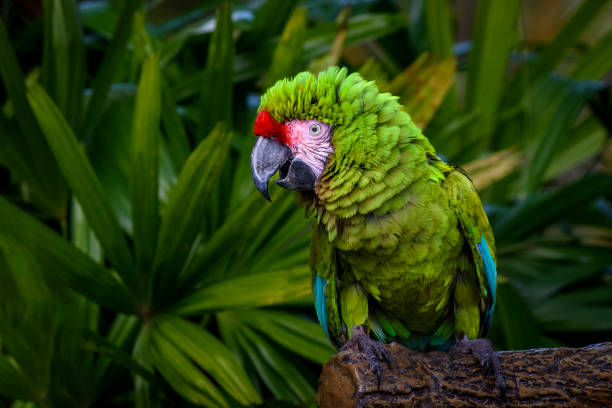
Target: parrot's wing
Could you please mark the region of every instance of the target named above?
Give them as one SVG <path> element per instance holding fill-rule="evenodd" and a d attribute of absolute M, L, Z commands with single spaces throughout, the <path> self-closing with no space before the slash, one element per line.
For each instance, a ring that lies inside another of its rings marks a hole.
<path fill-rule="evenodd" d="M 455 291 L 456 313 L 463 316 L 456 316 L 458 329 L 466 334 L 471 338 L 476 336 L 486 336 L 491 324 L 495 303 L 497 278 L 494 237 L 487 217 L 477 192 L 472 182 L 466 174 L 459 169 L 455 169 L 447 177 L 447 184 L 450 189 L 450 199 L 451 205 L 457 216 L 463 233 L 471 252 L 474 267 L 469 269 L 475 271 L 475 276 L 460 276 Z M 479 321 L 479 327 L 471 329 L 470 325 L 474 320 Z M 476 311 L 479 318 L 473 319 Z"/>
<path fill-rule="evenodd" d="M 338 261 L 336 250 L 329 241 L 327 234 L 322 226 L 315 226 L 311 243 L 310 259 L 313 281 L 313 289 L 315 301 L 315 306 L 318 319 L 326 334 L 332 343 L 339 349 L 347 340 L 346 326 L 342 324 L 339 307 L 340 299 L 336 283 L 338 274 Z"/>

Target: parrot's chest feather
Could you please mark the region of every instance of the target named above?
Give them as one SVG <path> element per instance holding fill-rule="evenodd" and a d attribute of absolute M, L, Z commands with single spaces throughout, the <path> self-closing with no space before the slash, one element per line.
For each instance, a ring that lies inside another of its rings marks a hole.
<path fill-rule="evenodd" d="M 404 203 L 398 209 L 381 214 L 376 211 L 365 214 L 358 214 L 347 219 L 335 219 L 333 226 L 337 232 L 331 243 L 336 247 L 345 269 L 385 311 L 395 316 L 402 316 L 403 323 L 410 329 L 426 331 L 438 324 L 447 314 L 450 302 L 450 295 L 457 274 L 469 261 L 463 251 L 464 241 L 456 215 L 451 209 L 444 184 L 428 178 L 420 177 L 398 194 Z"/>

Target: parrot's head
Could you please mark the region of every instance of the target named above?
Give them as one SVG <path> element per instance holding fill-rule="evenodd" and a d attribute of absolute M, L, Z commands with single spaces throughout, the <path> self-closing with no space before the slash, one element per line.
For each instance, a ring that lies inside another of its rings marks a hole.
<path fill-rule="evenodd" d="M 257 188 L 269 200 L 268 187 L 269 180 L 278 170 L 279 178 L 274 182 L 287 189 L 306 191 L 314 190 L 315 183 L 319 179 L 325 168 L 329 155 L 333 153 L 331 139 L 333 128 L 331 124 L 315 119 L 292 119 L 281 122 L 276 121 L 267 110 L 261 110 L 258 114 L 254 126 L 254 131 L 257 137 L 251 156 L 251 166 L 253 179 Z"/>
<path fill-rule="evenodd" d="M 412 123 L 409 116 L 402 111 L 396 97 L 380 92 L 374 82 L 365 80 L 357 73 L 347 74 L 346 68 L 332 67 L 316 76 L 308 72 L 302 72 L 293 78 L 280 80 L 262 96 L 254 126 L 254 132 L 257 138 L 251 154 L 251 169 L 254 182 L 259 191 L 269 200 L 268 183 L 271 177 L 278 172 L 280 177 L 274 183 L 288 189 L 314 192 L 318 199 L 333 199 L 332 195 L 341 194 L 338 180 L 342 179 L 346 190 L 358 183 L 361 176 L 373 179 L 382 173 L 376 169 L 388 160 L 394 148 L 408 137 L 408 133 L 420 132 L 416 127 L 407 133 L 404 128 Z"/>

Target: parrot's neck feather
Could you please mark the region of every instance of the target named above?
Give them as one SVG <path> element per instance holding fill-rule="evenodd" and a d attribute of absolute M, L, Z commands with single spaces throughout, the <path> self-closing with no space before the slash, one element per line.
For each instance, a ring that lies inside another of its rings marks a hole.
<path fill-rule="evenodd" d="M 432 183 L 439 183 L 444 180 L 444 174 L 449 171 L 450 167 L 438 159 L 431 145 L 405 113 L 408 120 L 401 125 L 395 143 L 387 143 L 383 146 L 386 151 L 379 154 L 379 160 L 369 162 L 367 167 L 349 160 L 331 161 L 327 167 L 315 189 L 316 197 L 315 205 L 316 223 L 324 226 L 328 233 L 329 239 L 337 243 L 338 247 L 353 250 L 362 246 L 375 235 L 391 234 L 387 244 L 392 245 L 397 212 L 415 204 L 420 191 Z"/>

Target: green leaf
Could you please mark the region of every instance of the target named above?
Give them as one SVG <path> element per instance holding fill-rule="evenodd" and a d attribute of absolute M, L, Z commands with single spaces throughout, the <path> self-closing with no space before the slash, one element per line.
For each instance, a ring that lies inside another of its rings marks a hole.
<path fill-rule="evenodd" d="M 233 107 L 234 46 L 231 14 L 232 10 L 230 2 L 226 2 L 217 8 L 216 27 L 209 45 L 206 67 L 203 76 L 200 95 L 201 113 L 196 141 L 201 141 L 213 128 L 217 122 L 225 122 L 227 126 L 231 128 Z"/>
<path fill-rule="evenodd" d="M 297 215 L 301 221 L 305 221 L 302 214 L 296 214 L 297 206 L 295 201 L 295 195 L 287 191 L 280 191 L 276 187 L 277 193 L 272 195 L 273 205 L 267 205 L 250 220 L 245 226 L 251 232 L 253 227 L 257 229 L 252 234 L 250 239 L 241 241 L 241 245 L 239 251 L 240 257 L 235 260 L 234 268 L 237 270 L 253 270 L 256 264 L 262 264 L 265 259 L 272 255 L 274 259 L 279 259 L 280 251 L 275 251 L 275 244 L 285 244 L 287 237 L 293 237 L 297 231 L 289 232 L 284 229 L 289 228 L 299 228 L 305 224 L 289 220 L 293 215 Z M 259 270 L 264 270 L 269 271 L 269 268 Z M 287 235 L 279 235 L 284 232 Z"/>
<path fill-rule="evenodd" d="M 45 42 L 43 58 L 43 83 L 45 88 L 65 116 L 68 122 L 73 128 L 78 129 L 83 101 L 83 91 L 86 73 L 85 54 L 82 31 L 77 10 L 76 0 L 44 0 L 44 6 Z"/>
<path fill-rule="evenodd" d="M 220 333 L 225 343 L 227 343 L 240 358 L 243 365 L 250 370 L 252 376 L 258 380 L 262 381 L 276 398 L 295 401 L 296 399 L 284 379 L 269 366 L 255 348 L 244 336 L 243 332 L 244 326 L 238 316 L 230 312 L 223 312 L 216 315 Z"/>
<path fill-rule="evenodd" d="M 110 94 L 110 105 L 100 120 L 106 124 L 95 129 L 89 148 L 88 156 L 122 228 L 131 236 L 132 230 L 131 178 L 132 168 L 132 124 L 134 116 L 135 95 L 131 92 L 136 92 L 135 87 L 122 92 L 114 92 Z M 162 208 L 167 199 L 169 191 L 176 182 L 176 174 L 169 156 L 165 150 L 166 141 L 161 139 L 159 162 L 159 198 Z"/>
<path fill-rule="evenodd" d="M 119 7 L 120 3 L 116 2 L 105 2 L 86 1 L 82 2 L 79 2 L 79 14 L 84 26 L 85 27 L 107 39 L 111 39 L 119 21 L 120 17 L 120 12 Z"/>
<path fill-rule="evenodd" d="M 324 71 L 330 67 L 339 65 L 339 62 L 344 50 L 344 45 L 347 35 L 348 20 L 351 12 L 351 6 L 346 4 L 340 12 L 336 20 L 337 24 L 337 31 L 332 41 L 330 51 L 324 55 L 311 61 L 308 65 L 308 71 L 316 75 L 320 72 Z"/>
<path fill-rule="evenodd" d="M 509 350 L 521 350 L 541 346 L 541 334 L 538 329 L 529 307 L 517 290 L 508 284 L 498 285 L 495 313 L 492 330 L 501 331 L 504 341 L 505 348 Z M 492 332 L 492 337 L 496 334 Z"/>
<path fill-rule="evenodd" d="M 159 59 L 157 55 L 151 55 L 144 61 L 135 104 L 132 135 L 132 169 L 131 186 L 134 252 L 136 261 L 140 272 L 143 276 L 150 276 L 156 247 L 159 224 L 158 184 L 159 180 L 158 172 L 159 168 L 159 125 L 161 113 L 161 92 Z"/>
<path fill-rule="evenodd" d="M 381 38 L 390 34 L 407 26 L 409 20 L 404 16 L 399 14 L 389 13 L 367 13 L 348 18 L 347 33 L 344 43 L 345 47 Z M 306 40 L 304 44 L 304 59 L 310 60 L 327 53 L 331 50 L 334 39 L 337 33 L 338 26 L 333 22 L 318 25 L 306 31 Z M 240 73 L 236 73 L 237 78 L 243 77 Z"/>
<path fill-rule="evenodd" d="M 278 352 L 278 350 L 255 332 L 248 328 L 243 326 L 240 330 L 237 336 L 241 346 L 247 353 L 256 369 L 263 380 L 277 398 L 287 398 L 292 401 L 301 401 L 313 399 L 316 393 L 314 389 L 297 368 L 295 365 Z"/>
<path fill-rule="evenodd" d="M 177 111 L 176 101 L 167 83 L 164 81 L 162 85 L 162 121 L 169 153 L 176 174 L 178 174 L 190 153 L 190 143 L 181 119 Z"/>
<path fill-rule="evenodd" d="M 27 95 L 40 126 L 70 186 L 80 203 L 86 216 L 88 223 L 94 231 L 107 256 L 113 265 L 121 273 L 129 287 L 134 285 L 135 270 L 127 241 L 111 208 L 105 197 L 104 191 L 83 150 L 63 116 L 59 110 L 40 85 L 31 82 Z"/>
<path fill-rule="evenodd" d="M 531 121 L 531 127 L 526 129 L 525 140 L 531 141 L 529 160 L 529 165 L 523 167 L 523 188 L 528 192 L 533 192 L 537 190 L 558 148 L 562 143 L 564 136 L 568 133 L 587 100 L 594 92 L 600 88 L 600 84 L 592 81 L 573 81 L 561 78 L 552 78 L 541 81 L 526 97 L 527 110 Z"/>
<path fill-rule="evenodd" d="M 27 151 L 28 157 L 32 164 L 32 174 L 36 179 L 34 185 L 42 189 L 37 196 L 47 199 L 41 203 L 48 214 L 60 219 L 64 217 L 67 194 L 65 182 L 44 138 L 26 98 L 26 92 L 23 75 L 3 21 L 0 19 L 0 73 L 7 93 L 14 110 L 16 119 L 23 133 L 25 141 L 23 152 Z"/>
<path fill-rule="evenodd" d="M 455 74 L 456 62 L 454 58 L 450 57 L 442 59 L 428 53 L 424 53 L 407 68 L 395 77 L 388 85 L 388 91 L 392 94 L 400 97 L 400 102 L 419 128 L 424 129 L 436 112 L 453 84 Z"/>
<path fill-rule="evenodd" d="M 497 117 L 503 89 L 503 79 L 506 73 L 509 52 L 517 40 L 516 21 L 520 4 L 518 0 L 502 1 L 479 1 L 477 4 L 474 24 L 473 45 L 469 63 L 467 85 L 467 107 L 469 111 L 476 111 L 478 115 L 470 130 L 466 142 L 474 141 L 480 138 L 481 142 L 487 147 Z"/>
<path fill-rule="evenodd" d="M 113 320 L 111 324 L 105 339 L 110 344 L 117 348 L 122 349 L 135 337 L 136 330 L 140 327 L 140 319 L 135 316 L 130 316 L 122 314 L 118 314 Z M 117 377 L 117 366 L 112 364 L 111 358 L 101 358 L 96 361 L 93 376 L 95 379 L 98 389 L 103 389 L 104 385 L 111 384 L 113 380 Z M 149 369 L 149 367 L 144 368 Z"/>
<path fill-rule="evenodd" d="M 7 266 L 7 271 L 14 284 L 13 290 L 23 302 L 23 307 L 28 308 L 28 307 L 35 308 L 40 306 L 47 302 L 51 293 L 29 248 L 20 244 L 17 240 L 14 241 L 5 239 L 0 241 L 0 249 L 5 259 Z"/>
<path fill-rule="evenodd" d="M 162 223 L 159 235 L 155 260 L 155 268 L 160 274 L 158 285 L 160 295 L 168 290 L 168 285 L 173 274 L 182 269 L 198 233 L 210 199 L 210 195 L 217 183 L 224 162 L 229 150 L 231 135 L 221 123 L 215 127 L 211 133 L 196 149 L 187 160 L 171 193 L 165 210 L 162 217 Z"/>
<path fill-rule="evenodd" d="M 296 246 L 307 250 L 310 241 L 303 243 L 295 238 L 305 228 L 308 222 L 298 210 L 293 193 L 276 187 L 272 192 L 273 205 L 265 201 L 258 191 L 254 191 L 242 201 L 239 207 L 231 211 L 224 224 L 214 233 L 210 239 L 196 248 L 181 274 L 181 286 L 190 287 L 202 281 L 216 281 L 242 274 L 248 274 L 254 271 L 269 271 L 274 264 L 283 263 L 277 269 L 304 264 L 304 259 L 291 263 L 291 250 Z"/>
<path fill-rule="evenodd" d="M 435 55 L 442 56 L 449 56 L 452 54 L 453 36 L 451 31 L 452 27 L 450 4 L 447 0 L 425 0 L 423 3 L 423 16 L 425 20 L 426 34 L 426 38 L 430 49 Z"/>
<path fill-rule="evenodd" d="M 609 0 L 592 0 L 594 1 L 584 2 L 576 12 L 570 17 L 552 43 L 545 48 L 537 57 L 534 61 L 524 63 L 515 74 L 513 79 L 504 98 L 504 102 L 506 106 L 513 106 L 519 103 L 525 93 L 531 89 L 531 86 L 555 69 L 556 66 L 561 62 L 567 51 L 571 47 L 577 42 L 584 31 L 594 19 Z"/>
<path fill-rule="evenodd" d="M 146 352 L 150 357 L 152 362 L 155 367 L 169 383 L 172 388 L 186 399 L 194 403 L 210 407 L 229 407 L 228 403 L 222 393 L 202 371 L 193 363 L 191 359 L 180 350 L 164 336 L 159 333 L 154 328 L 150 330 L 148 342 L 142 346 L 147 348 Z"/>
<path fill-rule="evenodd" d="M 583 206 L 612 189 L 612 177 L 601 174 L 593 174 L 585 177 L 571 184 L 552 192 L 531 196 L 504 213 L 503 217 L 495 220 L 492 225 L 498 245 L 510 243 L 518 240 L 528 234 L 556 221 L 565 214 L 572 212 Z"/>
<path fill-rule="evenodd" d="M 50 389 L 51 375 L 51 364 L 57 339 L 58 319 L 52 313 L 53 303 L 46 303 L 47 308 L 41 308 L 39 304 L 33 308 L 27 306 L 26 311 L 19 320 L 10 322 L 3 319 L 0 323 L 0 333 L 3 339 L 3 351 L 11 357 L 10 362 L 18 370 L 21 377 L 27 380 L 32 399 L 37 400 L 45 399 Z M 45 333 L 44 337 L 37 335 L 41 332 Z"/>
<path fill-rule="evenodd" d="M 45 194 L 47 187 L 39 184 L 42 182 L 37 175 L 36 167 L 32 166 L 32 162 L 29 152 L 27 138 L 25 138 L 15 122 L 7 120 L 1 112 L 0 114 L 0 147 L 0 163 L 10 169 L 13 175 L 20 179 L 27 189 L 29 200 L 36 206 L 44 210 L 50 214 L 54 214 L 57 209 L 53 205 L 49 205 L 49 199 Z"/>
<path fill-rule="evenodd" d="M 239 315 L 244 323 L 266 335 L 287 349 L 312 361 L 323 365 L 336 352 L 325 335 L 323 330 L 319 324 L 288 313 L 268 310 L 240 310 Z"/>
<path fill-rule="evenodd" d="M 609 265 L 605 263 L 594 261 L 586 263 L 574 264 L 571 258 L 566 260 L 567 266 L 558 266 L 547 262 L 543 267 L 537 268 L 533 271 L 536 275 L 516 283 L 516 286 L 521 288 L 521 292 L 529 301 L 530 305 L 536 305 L 563 289 L 571 285 L 593 276 Z M 504 263 L 504 274 L 511 277 L 523 272 L 526 268 L 525 261 L 518 260 L 511 268 L 507 268 L 507 263 Z"/>
<path fill-rule="evenodd" d="M 546 331 L 561 331 L 565 332 L 586 331 L 608 331 L 612 330 L 612 307 L 610 307 L 610 299 L 612 299 L 612 287 L 603 287 L 591 288 L 575 291 L 554 297 L 547 301 L 537 306 L 534 310 L 534 314 L 541 323 Z"/>
<path fill-rule="evenodd" d="M 179 350 L 185 354 L 207 373 L 238 402 L 242 404 L 261 403 L 261 400 L 242 367 L 230 350 L 214 336 L 207 331 L 194 324 L 180 318 L 172 316 L 166 316 L 155 319 L 155 329 Z"/>
<path fill-rule="evenodd" d="M 404 28 L 408 23 L 408 19 L 402 15 L 390 13 L 368 13 L 349 18 L 346 38 L 344 42 L 345 47 L 378 39 Z M 306 31 L 304 46 L 303 59 L 309 61 L 319 56 L 329 53 L 334 39 L 337 33 L 337 26 L 334 22 L 320 24 Z M 257 77 L 268 68 L 272 52 L 270 47 L 270 52 L 260 49 L 255 53 L 236 54 L 234 69 L 234 82 L 242 82 Z M 181 100 L 194 96 L 201 88 L 201 84 L 206 73 L 199 71 L 190 75 L 180 78 L 174 89 L 177 100 Z"/>
<path fill-rule="evenodd" d="M 302 58 L 305 32 L 308 18 L 308 9 L 303 7 L 299 7 L 294 10 L 286 24 L 281 35 L 278 43 L 275 48 L 269 68 L 265 75 L 264 88 L 267 88 L 274 84 L 277 80 L 297 74 L 303 66 Z"/>
<path fill-rule="evenodd" d="M 203 288 L 188 296 L 181 299 L 171 308 L 180 314 L 191 315 L 207 311 L 235 308 L 266 306 L 285 303 L 304 298 L 311 294 L 310 273 L 308 266 L 301 266 L 290 269 L 261 273 L 229 279 Z"/>
<path fill-rule="evenodd" d="M 24 376 L 14 358 L 4 355 L 0 355 L 0 393 L 11 398 L 26 400 L 32 400 L 36 399 L 35 390 L 31 389 L 30 380 Z"/>
<path fill-rule="evenodd" d="M 567 142 L 560 146 L 560 151 L 556 154 L 547 169 L 544 180 L 550 180 L 575 167 L 585 160 L 598 154 L 604 146 L 607 138 L 607 132 L 604 126 L 596 116 L 592 116 L 570 129 L 569 134 L 563 138 Z"/>
<path fill-rule="evenodd" d="M 583 3 L 578 9 L 568 20 L 562 29 L 551 44 L 540 54 L 534 64 L 533 68 L 526 66 L 530 83 L 534 83 L 543 76 L 554 69 L 562 59 L 567 51 L 575 42 L 579 40 L 580 36 L 593 20 L 599 15 L 601 10 L 610 0 L 593 0 Z"/>
<path fill-rule="evenodd" d="M 151 27 L 151 31 L 158 37 L 164 37 L 164 41 L 160 46 L 160 58 L 162 67 L 168 66 L 179 53 L 181 53 L 186 42 L 191 39 L 214 31 L 215 26 L 214 19 L 210 17 L 211 11 L 223 0 L 214 0 L 198 4 L 196 8 L 174 18 L 168 20 L 161 24 Z M 234 16 L 233 21 L 237 20 Z"/>
<path fill-rule="evenodd" d="M 159 378 L 154 375 L 153 372 L 142 366 L 137 362 L 128 354 L 119 347 L 114 344 L 103 337 L 94 332 L 83 332 L 82 334 L 88 342 L 85 346 L 85 348 L 101 354 L 111 359 L 115 362 L 129 369 L 136 374 L 146 379 L 152 384 L 162 390 L 164 384 L 160 382 Z"/>
<path fill-rule="evenodd" d="M 245 39 L 247 46 L 253 47 L 280 33 L 283 28 L 285 21 L 288 21 L 298 1 L 294 0 L 267 0 L 256 10 L 253 23 L 250 30 Z"/>
<path fill-rule="evenodd" d="M 161 406 L 158 396 L 159 390 L 151 383 L 141 376 L 135 374 L 134 379 L 134 404 L 136 408 L 160 408 Z M 148 326 L 143 325 L 138 336 L 135 341 L 132 354 L 135 361 L 148 370 L 153 371 L 154 367 L 150 351 L 151 347 L 150 338 L 149 334 L 150 330 Z"/>
<path fill-rule="evenodd" d="M 131 160 L 132 128 L 128 124 L 132 124 L 134 113 L 134 98 L 130 96 L 119 96 L 111 98 L 111 105 L 100 119 L 106 124 L 95 129 L 88 148 L 90 152 L 88 155 L 94 169 L 104 189 L 105 194 L 121 226 L 129 235 L 132 231 L 131 199 L 130 194 L 131 190 L 130 181 L 132 166 Z"/>
<path fill-rule="evenodd" d="M 506 176 L 516 170 L 523 160 L 523 154 L 515 148 L 511 147 L 465 164 L 461 166 L 469 175 L 476 188 L 480 191 Z"/>
<path fill-rule="evenodd" d="M 82 133 L 88 145 L 89 144 L 91 136 L 99 121 L 103 113 L 110 87 L 123 63 L 126 49 L 131 33 L 134 14 L 141 5 L 141 0 L 125 1 L 120 19 L 114 32 L 113 37 L 102 62 L 96 74 L 92 87 L 92 93 L 84 117 Z"/>
<path fill-rule="evenodd" d="M 612 54 L 612 29 L 600 39 L 597 43 L 581 56 L 574 67 L 570 76 L 575 79 L 599 79 L 602 77 L 612 69 L 612 58 L 610 57 Z"/>
<path fill-rule="evenodd" d="M 58 280 L 92 300 L 113 310 L 132 312 L 134 308 L 131 297 L 123 284 L 118 277 L 100 266 L 70 244 L 36 220 L 4 199 L 0 197 L 0 211 L 3 215 L 0 219 L 0 239 L 14 242 L 23 247 L 27 247 L 30 252 L 36 255 L 36 259 L 42 271 L 46 277 L 52 280 Z"/>
<path fill-rule="evenodd" d="M 193 255 L 183 269 L 179 278 L 184 282 L 188 282 L 193 283 L 194 279 L 201 279 L 207 272 L 208 267 L 230 250 L 238 246 L 238 244 L 248 237 L 252 237 L 257 231 L 258 225 L 253 220 L 260 217 L 253 217 L 253 214 L 261 214 L 267 204 L 258 191 L 254 191 L 244 200 L 238 208 L 233 210 L 231 214 L 219 229 L 217 229 L 210 239 L 196 249 Z"/>
<path fill-rule="evenodd" d="M 474 111 L 463 113 L 459 116 L 442 123 L 437 120 L 437 116 L 434 116 L 433 121 L 426 130 L 429 139 L 439 152 L 447 156 L 451 161 L 457 161 L 461 164 L 465 164 L 457 159 L 463 143 L 462 136 L 465 135 L 469 128 L 476 120 L 478 114 Z"/>
<path fill-rule="evenodd" d="M 134 15 L 132 25 L 132 41 L 134 49 L 130 56 L 131 58 L 132 68 L 130 72 L 130 78 L 136 78 L 138 68 L 140 65 L 145 63 L 146 59 L 155 53 L 155 47 L 153 43 L 153 40 L 147 29 L 146 12 L 144 8 L 140 8 Z"/>
<path fill-rule="evenodd" d="M 76 199 L 72 197 L 71 204 L 72 204 L 70 213 L 71 217 L 70 227 L 71 231 L 71 240 L 77 248 L 91 257 L 96 262 L 101 263 L 103 259 L 102 249 L 99 242 L 96 238 L 94 233 L 86 222 L 82 208 Z"/>

